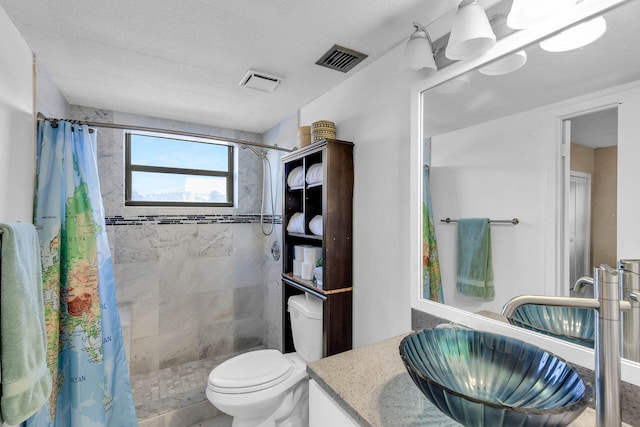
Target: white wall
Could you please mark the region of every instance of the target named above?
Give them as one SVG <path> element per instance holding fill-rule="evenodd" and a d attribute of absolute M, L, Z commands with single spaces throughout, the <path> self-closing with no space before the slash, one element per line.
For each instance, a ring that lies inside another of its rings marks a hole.
<path fill-rule="evenodd" d="M 410 317 L 408 241 L 409 228 L 407 211 L 409 202 L 409 177 L 408 170 L 410 137 L 409 132 L 410 118 L 408 85 L 398 79 L 396 73 L 403 52 L 400 46 L 330 91 L 300 110 L 300 125 L 309 125 L 314 121 L 326 119 L 336 122 L 337 138 L 354 142 L 353 288 L 354 296 L 353 344 L 357 347 L 410 330 Z"/>
<path fill-rule="evenodd" d="M 33 100 L 33 57 L 30 49 L 4 11 L 0 7 L 0 80 L 0 221 L 13 221 L 32 222 L 35 167 L 35 150 Z"/>
<path fill-rule="evenodd" d="M 431 192 L 445 302 L 447 304 L 473 312 L 488 310 L 499 312 L 506 301 L 517 295 L 554 293 L 553 269 L 545 268 L 545 253 L 547 249 L 544 230 L 554 218 L 548 218 L 545 201 L 549 197 L 547 175 L 555 158 L 556 122 L 552 115 L 539 110 L 519 114 L 462 129 L 432 138 L 431 165 Z M 453 219 L 483 217 L 492 219 L 507 220 L 518 217 L 519 225 L 492 225 L 491 230 L 495 292 L 495 300 L 487 301 L 464 296 L 456 293 L 456 224 L 441 223 L 439 219 L 448 217 Z"/>
<path fill-rule="evenodd" d="M 634 94 L 626 98 L 618 107 L 618 205 L 617 209 L 618 215 L 618 223 L 617 232 L 618 238 L 617 247 L 618 259 L 640 259 L 640 199 L 638 185 L 640 181 L 640 123 L 640 95 Z"/>

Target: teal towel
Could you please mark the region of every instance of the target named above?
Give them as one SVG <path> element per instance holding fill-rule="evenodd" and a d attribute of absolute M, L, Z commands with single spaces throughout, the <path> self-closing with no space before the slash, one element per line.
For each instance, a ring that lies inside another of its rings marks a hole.
<path fill-rule="evenodd" d="M 457 254 L 457 291 L 466 296 L 484 299 L 493 299 L 495 295 L 494 287 L 491 248 L 490 225 L 489 219 L 485 218 L 458 219 Z"/>
<path fill-rule="evenodd" d="M 0 405 L 0 419 L 10 424 L 19 424 L 31 416 L 48 401 L 52 384 L 46 361 L 46 333 L 45 329 L 41 263 L 39 241 L 34 225 L 26 223 L 7 223 L 0 225 L 1 238 L 0 265 L 0 383 L 1 390 Z"/>

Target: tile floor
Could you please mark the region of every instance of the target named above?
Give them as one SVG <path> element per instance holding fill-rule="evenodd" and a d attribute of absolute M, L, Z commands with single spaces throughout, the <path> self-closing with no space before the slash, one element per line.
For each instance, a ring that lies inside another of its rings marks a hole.
<path fill-rule="evenodd" d="M 221 416 L 206 398 L 205 391 L 209 373 L 216 366 L 239 352 L 227 355 L 186 363 L 181 365 L 156 371 L 146 374 L 135 375 L 131 378 L 132 392 L 136 408 L 137 416 L 141 427 L 229 427 L 230 423 L 226 416 Z M 258 347 L 250 350 L 256 350 L 264 347 Z"/>

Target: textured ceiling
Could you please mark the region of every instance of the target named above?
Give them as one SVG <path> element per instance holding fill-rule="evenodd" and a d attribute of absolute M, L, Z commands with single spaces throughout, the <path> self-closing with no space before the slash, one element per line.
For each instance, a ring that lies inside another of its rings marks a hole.
<path fill-rule="evenodd" d="M 426 25 L 444 15 L 441 20 L 428 27 L 435 39 L 448 32 L 449 22 L 460 0 L 296 0 L 137 0 L 133 1 L 61 0 L 0 0 L 0 5 L 10 17 L 70 104 L 89 106 L 263 133 L 284 118 L 370 64 L 409 36 L 413 32 L 412 21 Z M 346 75 L 314 64 L 334 43 L 368 54 L 368 58 Z M 238 83 L 249 68 L 283 77 L 284 81 L 271 94 L 240 87 Z M 497 0 L 480 0 L 486 8 Z"/>

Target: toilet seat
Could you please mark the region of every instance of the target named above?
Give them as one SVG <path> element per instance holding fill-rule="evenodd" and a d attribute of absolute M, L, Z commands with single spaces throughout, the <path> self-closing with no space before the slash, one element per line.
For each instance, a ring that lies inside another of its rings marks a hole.
<path fill-rule="evenodd" d="M 210 390 L 225 394 L 234 394 L 249 393 L 270 388 L 284 381 L 290 376 L 293 369 L 292 363 L 281 353 L 276 350 L 270 349 L 266 350 L 257 350 L 236 356 L 224 362 L 212 370 L 208 379 L 208 386 Z"/>

